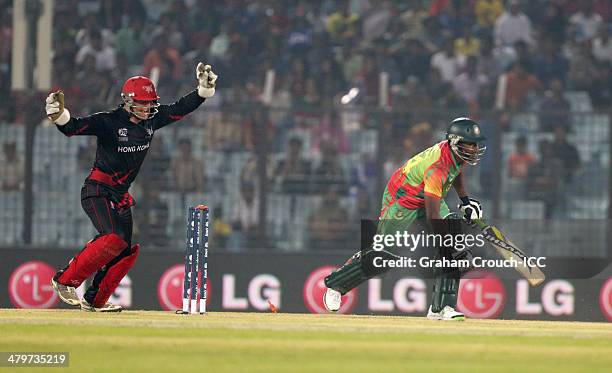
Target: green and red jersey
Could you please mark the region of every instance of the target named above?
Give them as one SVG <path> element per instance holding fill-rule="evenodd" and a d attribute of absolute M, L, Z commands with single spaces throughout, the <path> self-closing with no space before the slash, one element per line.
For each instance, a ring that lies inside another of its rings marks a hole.
<path fill-rule="evenodd" d="M 445 140 L 434 145 L 411 158 L 392 175 L 387 185 L 387 194 L 383 203 L 383 208 L 396 203 L 408 209 L 423 209 L 425 194 L 442 200 L 450 189 L 454 180 L 461 171 L 461 166 L 451 151 L 449 143 Z"/>

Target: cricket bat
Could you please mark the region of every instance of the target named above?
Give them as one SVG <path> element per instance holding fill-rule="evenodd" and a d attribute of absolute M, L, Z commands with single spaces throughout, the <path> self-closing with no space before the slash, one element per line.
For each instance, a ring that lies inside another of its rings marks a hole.
<path fill-rule="evenodd" d="M 540 284 L 545 280 L 545 275 L 538 266 L 529 266 L 525 261 L 528 256 L 519 248 L 507 238 L 504 235 L 498 228 L 492 225 L 489 225 L 481 219 L 472 220 L 471 225 L 481 230 L 484 238 L 493 246 L 504 259 L 508 260 L 513 257 L 519 264 L 514 268 L 528 281 L 531 286 L 536 286 Z"/>

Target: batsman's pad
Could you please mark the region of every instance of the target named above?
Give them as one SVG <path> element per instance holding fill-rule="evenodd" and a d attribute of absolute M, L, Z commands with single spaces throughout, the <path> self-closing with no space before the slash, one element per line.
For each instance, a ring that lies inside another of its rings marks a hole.
<path fill-rule="evenodd" d="M 326 286 L 340 292 L 343 295 L 355 288 L 364 282 L 376 276 L 383 274 L 390 269 L 385 266 L 379 268 L 373 265 L 374 260 L 377 256 L 389 260 L 398 259 L 399 257 L 384 250 L 380 251 L 370 250 L 363 255 L 361 251 L 352 256 L 343 266 L 326 277 L 324 281 Z"/>
<path fill-rule="evenodd" d="M 457 297 L 459 289 L 460 277 L 459 271 L 455 271 L 454 273 L 449 273 L 438 276 L 434 279 L 432 299 L 432 311 L 437 313 L 441 311 L 446 305 L 456 309 Z"/>

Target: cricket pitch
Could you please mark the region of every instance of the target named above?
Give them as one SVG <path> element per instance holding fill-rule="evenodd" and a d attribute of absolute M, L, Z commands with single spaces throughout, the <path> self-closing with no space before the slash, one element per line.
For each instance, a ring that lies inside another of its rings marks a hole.
<path fill-rule="evenodd" d="M 268 372 L 348 372 L 363 371 L 372 372 L 395 371 L 401 372 L 478 371 L 586 372 L 605 371 L 612 366 L 612 323 L 600 323 L 499 320 L 467 320 L 463 322 L 447 322 L 408 317 L 266 313 L 228 313 L 212 312 L 204 316 L 188 316 L 156 311 L 127 311 L 117 314 L 88 313 L 76 310 L 34 310 L 0 309 L 0 351 L 70 352 L 69 370 L 87 372 L 135 371 Z M 19 368 L 23 371 L 38 368 Z"/>

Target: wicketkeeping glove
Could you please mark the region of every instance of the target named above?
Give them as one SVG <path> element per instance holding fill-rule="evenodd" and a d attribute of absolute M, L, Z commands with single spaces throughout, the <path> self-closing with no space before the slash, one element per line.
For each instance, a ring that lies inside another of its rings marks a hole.
<path fill-rule="evenodd" d="M 463 219 L 470 224 L 472 220 L 477 219 L 481 219 L 483 215 L 481 203 L 477 200 L 471 198 L 465 197 L 461 197 L 461 203 L 458 207 L 463 215 Z"/>
<path fill-rule="evenodd" d="M 70 114 L 68 110 L 64 107 L 64 94 L 60 89 L 59 91 L 51 93 L 49 95 L 46 99 L 46 103 L 45 108 L 47 116 L 56 124 L 61 125 L 65 125 L 70 119 Z"/>
<path fill-rule="evenodd" d="M 215 93 L 215 88 L 216 84 L 217 76 L 212 70 L 210 65 L 206 65 L 200 61 L 196 68 L 196 75 L 198 82 L 198 95 L 203 98 L 208 98 L 212 97 Z"/>

